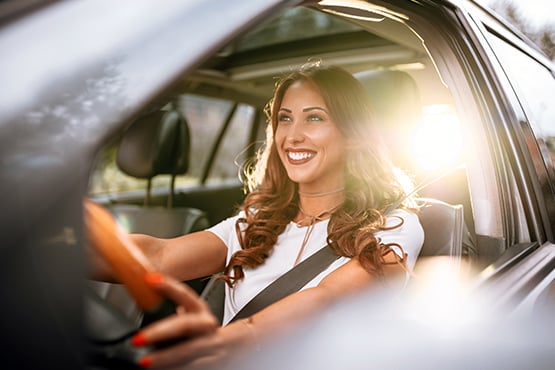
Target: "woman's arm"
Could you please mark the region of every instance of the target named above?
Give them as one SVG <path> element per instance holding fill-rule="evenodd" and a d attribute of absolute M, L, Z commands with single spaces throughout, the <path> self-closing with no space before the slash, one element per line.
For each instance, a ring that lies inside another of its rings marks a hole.
<path fill-rule="evenodd" d="M 136 243 L 153 265 L 155 270 L 171 276 L 179 280 L 188 280 L 213 274 L 222 271 L 225 265 L 227 252 L 227 248 L 221 239 L 211 232 L 207 231 L 201 231 L 170 239 L 162 239 L 142 234 L 132 234 L 131 238 Z"/>
<path fill-rule="evenodd" d="M 180 280 L 188 280 L 213 274 L 222 270 L 225 264 L 227 253 L 227 246 L 218 236 L 208 231 L 202 231 L 168 239 L 156 238 L 148 235 L 134 234 L 130 235 L 119 226 L 107 209 L 85 198 L 84 203 L 84 215 L 86 234 L 88 239 L 89 267 L 91 278 L 106 281 L 114 281 L 116 277 L 116 271 L 126 274 L 136 270 L 157 271 L 170 275 Z M 228 225 L 232 220 L 224 221 L 219 225 Z M 135 276 L 134 272 L 129 276 Z"/>
<path fill-rule="evenodd" d="M 378 278 L 371 275 L 362 267 L 356 258 L 335 270 L 323 279 L 318 286 L 300 291 L 285 298 L 273 304 L 242 322 L 240 321 L 231 324 L 220 330 L 225 331 L 233 331 L 235 327 L 247 323 L 257 336 L 263 339 L 266 335 L 271 335 L 280 330 L 286 330 L 332 302 L 365 289 L 376 288 L 385 288 L 399 291 L 404 287 L 406 276 L 406 271 L 401 265 L 393 264 L 384 266 L 384 282 L 378 281 Z M 394 261 L 393 256 L 386 257 L 386 262 Z"/>
<path fill-rule="evenodd" d="M 188 280 L 213 274 L 222 270 L 225 264 L 227 248 L 221 239 L 209 231 L 201 231 L 170 239 L 164 239 L 142 234 L 133 234 L 129 235 L 132 242 L 136 244 L 149 261 L 155 270 L 171 276 L 178 280 Z M 91 248 L 89 255 L 90 274 L 92 279 L 104 281 L 117 281 L 110 266 Z"/>
<path fill-rule="evenodd" d="M 192 325 L 191 320 L 187 315 L 175 315 L 169 318 L 163 323 L 155 323 L 147 327 L 140 332 L 141 344 L 151 344 L 181 337 L 188 337 L 188 339 L 168 348 L 150 353 L 142 362 L 150 367 L 161 367 L 173 364 L 198 363 L 220 360 L 241 346 L 273 335 L 294 326 L 311 314 L 337 299 L 377 284 L 374 278 L 354 259 L 334 271 L 321 281 L 317 287 L 306 289 L 291 295 L 273 304 L 249 318 L 240 320 L 214 331 L 210 331 L 205 335 L 191 336 Z M 385 267 L 385 271 L 388 287 L 392 287 L 393 282 L 400 280 L 404 281 L 405 271 L 402 267 L 390 265 Z M 159 285 L 164 288 L 165 283 Z"/>

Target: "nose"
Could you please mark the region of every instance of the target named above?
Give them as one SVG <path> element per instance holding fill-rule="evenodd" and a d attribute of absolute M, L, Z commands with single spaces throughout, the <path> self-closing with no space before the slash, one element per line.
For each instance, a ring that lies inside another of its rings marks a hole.
<path fill-rule="evenodd" d="M 304 141 L 305 137 L 305 135 L 304 128 L 302 123 L 296 120 L 291 123 L 291 124 L 287 133 L 287 141 L 291 143 L 296 143 Z"/>

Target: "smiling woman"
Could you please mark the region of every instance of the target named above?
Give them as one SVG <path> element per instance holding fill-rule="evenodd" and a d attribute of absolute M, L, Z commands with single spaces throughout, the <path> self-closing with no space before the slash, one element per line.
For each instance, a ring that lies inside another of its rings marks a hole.
<path fill-rule="evenodd" d="M 191 330 L 189 319 L 178 312 L 162 322 L 149 325 L 136 334 L 132 342 L 135 346 L 156 345 L 173 339 L 175 344 L 161 351 L 154 351 L 141 359 L 139 363 L 160 366 L 176 363 L 223 359 L 237 346 L 253 342 L 252 330 L 256 332 L 256 337 L 270 337 L 344 295 L 369 287 L 399 290 L 404 286 L 423 244 L 423 231 L 412 205 L 412 196 L 405 193 L 390 162 L 380 149 L 379 136 L 373 126 L 369 96 L 360 82 L 343 69 L 318 63 L 311 63 L 279 80 L 269 106 L 269 126 L 264 154 L 260 156 L 259 169 L 255 174 L 262 174 L 246 197 L 239 213 L 206 230 L 168 239 L 136 234 L 131 236 L 157 271 L 181 280 L 188 280 L 223 271 L 220 278 L 226 282 L 222 328 L 215 332 L 210 325 L 204 330 Z M 309 272 L 307 283 L 281 300 L 276 297 L 246 314 L 242 311 L 256 295 L 290 270 L 306 268 L 304 263 L 320 255 L 322 250 L 332 256 L 321 269 Z M 110 269 L 97 265 L 96 272 L 112 278 L 116 277 Z M 367 145 L 370 139 L 377 145 Z"/>
<path fill-rule="evenodd" d="M 118 361 L 134 367 L 141 356 L 156 348 L 141 364 L 153 367 L 171 362 L 209 360 L 234 351 L 235 345 L 250 343 L 307 320 L 326 304 L 365 287 L 379 287 L 398 271 L 402 280 L 417 258 L 422 238 L 427 251 L 442 251 L 456 269 L 461 259 L 469 259 L 477 284 L 492 300 L 480 313 L 505 304 L 532 311 L 553 299 L 555 255 L 555 184 L 553 114 L 555 86 L 553 62 L 528 40 L 473 0 L 390 1 L 386 0 L 306 0 L 165 1 L 163 7 L 150 0 L 92 0 L 72 1 L 0 1 L 0 147 L 2 204 L 0 290 L 3 296 L 0 329 L 3 335 L 2 367 L 15 369 L 68 368 L 123 368 Z M 120 216 L 129 207 L 141 215 L 201 215 L 204 232 L 184 234 L 199 227 L 195 221 L 162 217 L 134 229 L 132 239 L 146 251 L 154 273 L 147 279 L 157 293 L 176 301 L 175 314 L 148 327 L 138 320 L 133 325 L 102 296 L 94 301 L 106 311 L 84 309 L 86 262 L 96 261 L 83 253 L 90 244 L 83 231 L 83 198 L 89 196 Z M 359 302 L 360 317 L 344 313 L 340 325 L 349 335 L 338 335 L 337 320 L 322 320 L 326 330 L 307 340 L 310 329 L 295 333 L 295 350 L 280 359 L 302 360 L 312 346 L 324 365 L 305 368 L 329 368 L 332 359 L 342 362 L 337 368 L 364 368 L 369 362 L 387 370 L 386 362 L 376 362 L 378 355 L 402 362 L 397 368 L 420 368 L 422 358 L 442 339 L 415 335 L 408 342 L 399 312 L 383 328 L 383 307 L 372 310 L 378 298 Z M 92 196 L 92 175 L 105 149 L 120 145 L 144 117 L 154 117 L 152 134 L 141 136 L 139 152 L 149 158 L 131 156 L 139 167 L 172 172 L 168 186 L 136 191 L 112 191 L 113 179 L 105 182 L 111 193 Z M 322 249 L 336 258 L 297 292 L 243 319 L 233 320 L 254 295 L 296 265 L 302 270 Z M 457 142 L 434 134 L 459 129 L 464 163 L 442 177 L 434 171 L 419 171 L 412 165 L 411 140 L 417 119 L 429 129 L 419 141 L 433 140 L 445 149 L 427 157 L 444 160 L 459 147 Z M 225 326 L 220 328 L 202 301 L 180 282 L 223 271 Z M 501 351 L 506 362 L 489 362 L 491 343 L 476 341 L 476 346 L 457 345 L 464 358 L 486 359 L 488 364 L 468 364 L 458 358 L 442 367 L 478 368 L 530 363 L 529 350 Z M 167 131 L 165 115 L 186 119 L 191 129 L 191 166 L 184 175 L 182 141 L 187 125 Z M 408 201 L 387 214 L 410 190 L 412 183 L 424 184 L 418 195 L 434 199 L 414 213 Z M 120 328 L 100 364 L 88 352 L 98 337 L 110 338 Z M 404 191 L 378 142 L 380 134 L 395 165 L 408 173 L 409 185 Z M 280 97 L 268 118 L 263 108 L 276 90 L 276 78 L 290 76 L 291 90 L 280 84 Z M 252 357 L 252 368 L 291 368 L 268 356 Z M 540 369 L 554 363 L 549 332 L 531 342 L 551 357 Z M 415 353 L 369 351 L 388 339 Z M 342 70 L 321 67 L 298 71 L 307 60 L 321 60 Z M 427 218 L 441 201 L 452 217 Z M 254 186 L 249 189 L 237 178 L 237 163 L 243 171 Z M 462 231 L 476 243 L 472 255 L 461 241 Z M 352 75 L 371 93 L 369 109 L 362 93 Z M 451 311 L 439 295 L 428 303 Z M 101 329 L 93 323 L 108 316 L 115 319 Z M 425 319 L 416 326 L 433 336 Z M 172 337 L 166 353 L 156 345 Z M 468 229 L 461 225 L 462 212 Z M 429 110 L 449 106 L 446 111 Z"/>

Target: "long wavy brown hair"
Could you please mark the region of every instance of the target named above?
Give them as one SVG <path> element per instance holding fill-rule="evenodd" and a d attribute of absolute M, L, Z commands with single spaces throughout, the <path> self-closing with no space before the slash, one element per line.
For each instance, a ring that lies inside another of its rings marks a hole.
<path fill-rule="evenodd" d="M 277 125 L 277 116 L 283 97 L 289 86 L 300 80 L 310 82 L 317 86 L 334 121 L 349 143 L 345 173 L 345 199 L 342 205 L 332 213 L 328 226 L 328 244 L 337 255 L 359 259 L 361 264 L 368 272 L 377 276 L 383 276 L 384 256 L 391 251 L 391 246 L 382 244 L 373 234 L 378 230 L 385 228 L 384 210 L 404 199 L 405 193 L 394 171 L 392 163 L 387 159 L 377 125 L 372 121 L 373 113 L 372 103 L 366 90 L 350 73 L 338 67 L 325 66 L 317 62 L 308 64 L 277 81 L 274 95 L 265 108 L 269 121 L 266 132 L 266 143 L 259 154 L 256 166 L 247 175 L 250 191 L 242 206 L 245 216 L 237 220 L 236 230 L 242 249 L 234 254 L 225 268 L 221 278 L 231 286 L 244 277 L 243 268 L 254 268 L 263 264 L 273 250 L 279 236 L 299 212 L 299 200 L 296 183 L 290 180 L 280 159 L 274 141 L 274 135 Z M 404 263 L 404 258 L 399 258 L 397 262 Z"/>

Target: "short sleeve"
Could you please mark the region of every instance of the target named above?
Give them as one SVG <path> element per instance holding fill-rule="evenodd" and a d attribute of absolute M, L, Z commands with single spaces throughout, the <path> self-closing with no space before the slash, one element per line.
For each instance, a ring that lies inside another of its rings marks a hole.
<path fill-rule="evenodd" d="M 236 231 L 236 224 L 238 219 L 244 216 L 244 212 L 241 212 L 235 216 L 230 217 L 211 227 L 206 230 L 211 232 L 220 238 L 228 248 L 229 252 L 233 252 L 238 246 Z"/>
<path fill-rule="evenodd" d="M 381 243 L 386 244 L 394 243 L 401 247 L 402 251 L 397 248 L 392 248 L 400 257 L 404 251 L 407 255 L 407 267 L 413 270 L 424 241 L 424 232 L 416 213 L 398 209 L 387 216 L 386 227 L 392 227 L 392 229 L 377 232 L 375 236 L 381 238 Z M 401 223 L 400 227 L 393 227 Z"/>

